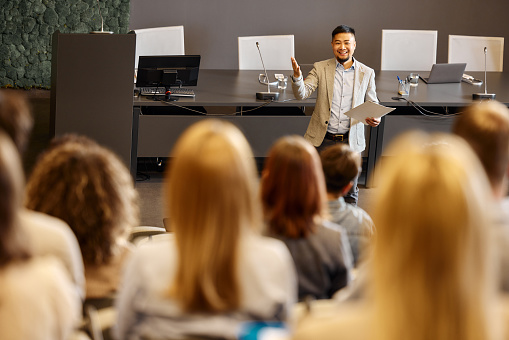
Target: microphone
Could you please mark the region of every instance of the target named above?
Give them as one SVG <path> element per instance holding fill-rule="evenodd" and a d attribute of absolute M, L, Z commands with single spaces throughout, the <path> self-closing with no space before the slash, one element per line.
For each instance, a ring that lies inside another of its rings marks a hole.
<path fill-rule="evenodd" d="M 256 98 L 260 100 L 278 100 L 279 96 L 279 92 L 270 92 L 270 85 L 269 80 L 266 69 L 264 64 L 262 55 L 259 47 L 259 43 L 257 41 L 256 44 L 261 60 L 267 82 L 268 91 L 266 92 L 257 92 L 256 94 Z"/>
<path fill-rule="evenodd" d="M 101 12 L 100 7 L 99 0 L 97 0 L 99 10 L 99 14 L 101 19 L 101 31 L 91 31 L 90 34 L 113 34 L 113 32 L 111 31 L 104 31 L 104 21 Z"/>
<path fill-rule="evenodd" d="M 495 93 L 491 94 L 487 93 L 487 72 L 486 68 L 487 64 L 486 57 L 487 59 L 487 47 L 484 47 L 484 58 L 485 56 L 484 63 L 484 82 L 485 92 L 483 93 L 475 93 L 472 95 L 474 100 L 494 99 L 495 99 L 496 95 Z"/>

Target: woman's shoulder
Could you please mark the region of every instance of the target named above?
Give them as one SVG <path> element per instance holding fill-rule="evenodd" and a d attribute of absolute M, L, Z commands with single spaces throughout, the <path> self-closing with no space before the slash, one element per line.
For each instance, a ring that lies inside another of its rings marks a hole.
<path fill-rule="evenodd" d="M 61 274 L 65 276 L 65 270 L 61 262 L 56 258 L 52 256 L 37 256 L 25 261 L 17 261 L 6 266 L 2 271 L 1 277 L 8 280 L 10 279 L 14 282 L 21 280 L 20 282 L 34 283 L 33 279 L 36 279 L 40 283 L 47 281 L 52 281 L 55 276 L 59 277 Z"/>
<path fill-rule="evenodd" d="M 285 257 L 290 256 L 288 249 L 282 241 L 272 237 L 259 235 L 254 233 L 247 233 L 243 238 L 241 244 L 242 249 L 244 249 L 248 252 L 255 252 L 258 254 L 265 254 L 268 256 Z"/>
<path fill-rule="evenodd" d="M 300 340 L 321 339 L 319 340 L 337 339 L 339 334 L 341 334 L 341 339 L 348 340 L 360 340 L 367 339 L 368 331 L 370 328 L 370 315 L 368 306 L 364 303 L 359 302 L 339 303 L 333 300 L 322 300 L 317 302 L 314 306 L 312 305 L 309 313 L 301 317 L 297 322 L 293 339 Z"/>

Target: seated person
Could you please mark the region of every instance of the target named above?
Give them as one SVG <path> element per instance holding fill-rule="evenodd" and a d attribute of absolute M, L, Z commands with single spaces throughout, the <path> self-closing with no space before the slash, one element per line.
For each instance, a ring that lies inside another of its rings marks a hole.
<path fill-rule="evenodd" d="M 173 159 L 167 171 L 164 187 L 166 212 L 174 235 L 139 246 L 127 264 L 116 306 L 118 313 L 115 335 L 119 339 L 131 339 L 152 338 L 177 339 L 199 337 L 222 338 L 236 338 L 240 324 L 248 320 L 285 321 L 297 297 L 296 277 L 291 257 L 284 244 L 276 240 L 260 236 L 257 231 L 262 227 L 261 211 L 257 197 L 257 176 L 253 156 L 247 141 L 240 131 L 230 123 L 218 120 L 202 120 L 188 128 L 179 139 L 172 152 Z"/>
<path fill-rule="evenodd" d="M 137 202 L 137 196 L 130 173 L 114 153 L 100 146 L 86 137 L 66 136 L 53 142 L 53 146 L 42 155 L 28 180 L 26 204 L 28 208 L 59 218 L 68 224 L 78 239 L 85 266 L 86 288 L 86 301 L 110 297 L 117 291 L 124 261 L 133 248 L 126 240 L 131 228 L 137 225 L 139 212 Z"/>
<path fill-rule="evenodd" d="M 294 339 L 337 339 L 339 333 L 342 340 L 363 339 L 461 340 L 499 339 L 497 325 L 507 322 L 508 301 L 496 295 L 493 237 L 490 228 L 486 228 L 491 218 L 489 206 L 493 204 L 488 182 L 480 163 L 466 143 L 458 137 L 447 135 L 428 136 L 422 133 L 415 132 L 399 137 L 389 148 L 390 157 L 380 169 L 380 184 L 377 189 L 373 207 L 373 219 L 377 229 L 369 268 L 372 274 L 366 299 L 321 312 L 317 310 L 299 322 Z"/>
<path fill-rule="evenodd" d="M 57 258 L 50 256 L 33 256 L 29 245 L 26 241 L 24 229 L 20 227 L 19 212 L 21 208 L 23 193 L 23 173 L 18 152 L 11 140 L 4 132 L 0 130 L 0 290 L 0 339 L 50 339 L 67 340 L 80 319 L 80 312 L 81 304 L 80 297 L 63 265 Z"/>
<path fill-rule="evenodd" d="M 509 207 L 503 207 L 503 201 L 507 199 L 509 180 L 509 109 L 504 105 L 495 101 L 485 101 L 471 105 L 465 109 L 463 113 L 456 118 L 451 131 L 467 141 L 479 158 L 482 164 L 490 182 L 493 196 L 496 202 L 494 206 L 498 213 L 494 222 L 494 227 L 501 257 L 501 287 L 505 292 L 509 292 Z"/>
<path fill-rule="evenodd" d="M 320 153 L 326 184 L 330 219 L 331 221 L 344 227 L 347 232 L 354 259 L 354 266 L 357 267 L 364 249 L 369 243 L 370 239 L 373 234 L 375 229 L 371 218 L 362 208 L 346 203 L 343 197 L 348 193 L 353 184 L 354 179 L 358 176 L 361 166 L 361 159 L 360 154 L 350 149 L 348 145 L 344 144 L 336 144 L 327 148 Z"/>
<path fill-rule="evenodd" d="M 75 236 L 67 224 L 60 220 L 51 216 L 26 209 L 20 209 L 20 222 L 21 226 L 24 230 L 27 241 L 30 243 L 32 251 L 34 255 L 52 255 L 58 257 L 65 266 L 71 277 L 81 297 L 85 298 L 85 284 L 83 262 L 78 243 Z M 16 146 L 20 155 L 25 151 L 33 124 L 33 120 L 31 114 L 29 104 L 25 97 L 17 91 L 11 90 L 0 90 L 0 130 L 4 130 L 12 140 Z"/>
<path fill-rule="evenodd" d="M 299 300 L 303 300 L 309 296 L 318 299 L 327 299 L 340 289 L 348 285 L 352 266 L 352 255 L 346 231 L 340 226 L 328 221 L 324 218 L 326 199 L 325 183 L 318 153 L 315 148 L 303 138 L 298 136 L 280 138 L 270 150 L 262 175 L 261 195 L 268 228 L 268 235 L 283 241 L 288 247 L 296 265 L 299 284 Z"/>

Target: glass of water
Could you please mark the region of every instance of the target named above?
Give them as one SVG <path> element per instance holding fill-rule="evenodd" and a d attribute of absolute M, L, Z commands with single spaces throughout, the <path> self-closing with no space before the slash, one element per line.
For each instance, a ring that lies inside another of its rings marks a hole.
<path fill-rule="evenodd" d="M 288 76 L 278 77 L 278 89 L 286 90 L 288 81 Z"/>
<path fill-rule="evenodd" d="M 410 84 L 410 86 L 418 86 L 419 78 L 419 74 L 417 73 L 410 73 L 408 77 L 408 80 Z"/>

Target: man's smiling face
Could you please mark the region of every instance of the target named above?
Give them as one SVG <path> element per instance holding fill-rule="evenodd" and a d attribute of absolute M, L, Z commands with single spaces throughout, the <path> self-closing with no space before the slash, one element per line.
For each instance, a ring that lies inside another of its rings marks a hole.
<path fill-rule="evenodd" d="M 334 37 L 331 43 L 334 54 L 339 63 L 343 64 L 346 62 L 350 61 L 354 53 L 356 46 L 355 36 L 351 33 L 337 33 Z"/>

